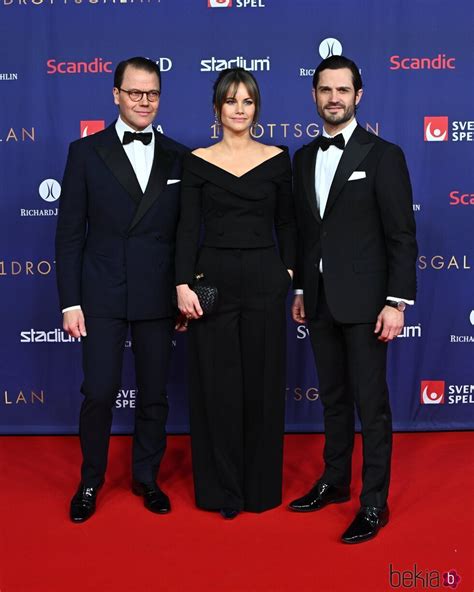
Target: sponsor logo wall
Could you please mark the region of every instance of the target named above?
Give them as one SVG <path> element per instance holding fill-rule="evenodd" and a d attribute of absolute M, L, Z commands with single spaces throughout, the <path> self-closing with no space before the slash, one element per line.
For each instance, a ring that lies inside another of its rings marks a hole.
<path fill-rule="evenodd" d="M 164 77 L 156 128 L 190 147 L 208 145 L 220 138 L 211 107 L 212 84 L 222 69 L 237 66 L 250 70 L 260 83 L 262 98 L 261 117 L 253 132 L 256 139 L 269 144 L 287 145 L 291 152 L 317 138 L 323 129 L 311 97 L 312 76 L 320 60 L 336 54 L 355 58 L 364 80 L 364 95 L 357 113 L 359 123 L 367 130 L 403 147 L 411 175 L 419 245 L 417 302 L 406 311 L 404 330 L 389 350 L 389 378 L 395 430 L 445 430 L 474 428 L 474 376 L 473 363 L 474 325 L 472 144 L 474 137 L 474 94 L 471 57 L 474 47 L 466 0 L 446 7 L 442 0 L 430 1 L 430 20 L 444 23 L 442 29 L 426 27 L 426 7 L 414 2 L 409 11 L 396 4 L 388 11 L 380 11 L 380 1 L 326 4 L 280 0 L 99 0 L 1 0 L 5 48 L 0 65 L 1 106 L 4 116 L 0 123 L 1 198 L 0 203 L 0 287 L 2 295 L 0 345 L 0 433 L 76 433 L 81 394 L 81 340 L 70 338 L 62 329 L 55 279 L 54 236 L 69 142 L 98 133 L 115 120 L 117 110 L 112 101 L 113 71 L 119 61 L 132 55 L 145 55 L 159 64 Z M 296 327 L 288 317 L 287 430 L 292 431 L 321 431 L 323 424 L 318 380 L 306 326 Z M 188 431 L 185 359 L 185 335 L 174 336 L 173 361 L 169 386 L 170 413 L 168 427 L 171 432 Z M 130 432 L 138 393 L 133 372 L 133 352 L 127 340 L 122 386 L 116 396 L 114 431 Z M 117 29 L 141 31 L 134 41 L 103 29 L 101 22 L 113 12 Z M 354 19 L 374 24 L 369 35 L 361 35 L 354 25 Z M 93 42 L 84 44 L 84 30 Z"/>

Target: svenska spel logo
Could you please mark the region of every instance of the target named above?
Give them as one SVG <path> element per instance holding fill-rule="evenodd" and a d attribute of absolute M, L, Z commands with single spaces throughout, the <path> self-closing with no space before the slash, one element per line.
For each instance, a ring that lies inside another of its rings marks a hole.
<path fill-rule="evenodd" d="M 420 399 L 422 404 L 444 404 L 445 386 L 445 381 L 421 380 L 420 395 Z"/>
<path fill-rule="evenodd" d="M 449 121 L 447 116 L 424 116 L 424 140 L 428 142 L 437 142 L 448 141 L 448 135 Z"/>
<path fill-rule="evenodd" d="M 84 120 L 80 122 L 80 137 L 83 138 L 94 134 L 105 129 L 105 120 Z"/>
<path fill-rule="evenodd" d="M 208 0 L 208 8 L 228 8 L 232 7 L 232 0 Z"/>

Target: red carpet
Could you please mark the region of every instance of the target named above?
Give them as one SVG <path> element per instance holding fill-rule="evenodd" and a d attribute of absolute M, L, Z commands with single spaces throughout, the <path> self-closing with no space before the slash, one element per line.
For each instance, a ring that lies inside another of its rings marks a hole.
<path fill-rule="evenodd" d="M 288 512 L 284 506 L 261 515 L 243 514 L 233 521 L 225 521 L 217 514 L 194 509 L 189 444 L 185 436 L 171 436 L 159 482 L 172 498 L 173 512 L 168 516 L 156 516 L 144 510 L 141 500 L 129 493 L 130 438 L 112 437 L 107 482 L 99 497 L 97 514 L 84 525 L 72 525 L 68 519 L 68 502 L 76 486 L 80 457 L 77 437 L 1 437 L 0 592 L 202 592 L 340 592 L 383 592 L 395 589 L 428 590 L 452 590 L 443 586 L 442 574 L 453 569 L 462 577 L 456 591 L 473 591 L 472 549 L 473 517 L 473 436 L 469 433 L 435 433 L 431 434 L 400 434 L 395 437 L 390 503 L 392 520 L 373 542 L 349 547 L 338 542 L 339 536 L 352 519 L 357 508 L 360 483 L 360 440 L 356 447 L 352 501 L 305 516 Z M 321 470 L 322 437 L 318 435 L 291 435 L 286 438 L 285 461 L 284 504 L 306 491 Z"/>

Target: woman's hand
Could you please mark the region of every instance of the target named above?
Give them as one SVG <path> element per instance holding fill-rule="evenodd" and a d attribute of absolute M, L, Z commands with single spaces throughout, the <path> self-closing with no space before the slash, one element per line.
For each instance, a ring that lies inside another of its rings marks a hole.
<path fill-rule="evenodd" d="M 177 293 L 178 307 L 180 311 L 188 320 L 200 318 L 203 314 L 198 298 L 195 292 L 191 290 L 187 284 L 181 284 L 176 287 Z"/>

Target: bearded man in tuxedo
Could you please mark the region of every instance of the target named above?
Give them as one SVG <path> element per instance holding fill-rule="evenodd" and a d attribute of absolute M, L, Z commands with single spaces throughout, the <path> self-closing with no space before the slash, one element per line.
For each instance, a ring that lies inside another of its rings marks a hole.
<path fill-rule="evenodd" d="M 152 126 L 159 107 L 161 92 L 161 73 L 156 63 L 140 56 L 119 62 L 114 75 L 113 99 L 118 108 L 118 119 L 102 132 L 71 143 L 63 181 L 56 237 L 57 277 L 64 330 L 82 341 L 84 379 L 81 390 L 84 397 L 80 414 L 80 439 L 83 459 L 80 484 L 71 502 L 70 517 L 73 522 L 85 522 L 95 511 L 97 493 L 104 483 L 113 408 L 121 382 L 123 355 L 127 331 L 131 331 L 138 392 L 136 403 L 132 458 L 132 492 L 143 497 L 145 508 L 157 514 L 170 512 L 170 498 L 157 486 L 156 479 L 166 443 L 165 428 L 168 411 L 166 390 L 174 317 L 172 294 L 174 287 L 174 243 L 179 210 L 179 185 L 182 157 L 186 149 L 175 141 L 157 132 Z"/>
<path fill-rule="evenodd" d="M 294 159 L 294 184 L 299 236 L 299 251 L 292 316 L 297 323 L 307 323 L 317 368 L 325 428 L 324 472 L 306 495 L 290 503 L 289 508 L 300 513 L 319 510 L 332 503 L 341 503 L 350 499 L 351 464 L 354 439 L 354 406 L 360 418 L 363 443 L 363 481 L 359 512 L 342 537 L 344 543 L 359 543 L 372 539 L 389 520 L 388 498 L 392 441 L 391 414 L 386 376 L 387 346 L 403 329 L 405 307 L 414 303 L 416 288 L 416 267 L 417 249 L 410 180 L 403 152 L 399 147 L 365 131 L 356 121 L 355 114 L 363 93 L 361 76 L 355 63 L 342 56 L 331 56 L 318 65 L 313 78 L 313 97 L 319 114 L 323 121 L 323 134 L 296 152 Z"/>

